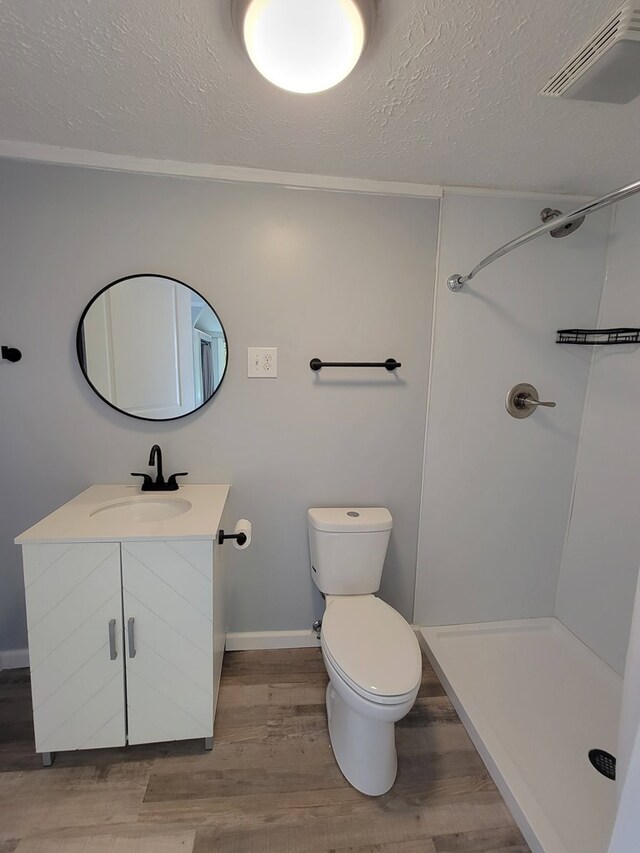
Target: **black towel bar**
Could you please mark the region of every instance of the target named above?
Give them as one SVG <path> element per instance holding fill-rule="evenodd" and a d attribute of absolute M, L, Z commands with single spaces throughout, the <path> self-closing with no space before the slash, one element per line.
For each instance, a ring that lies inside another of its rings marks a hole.
<path fill-rule="evenodd" d="M 390 358 L 383 362 L 324 362 L 317 358 L 313 358 L 310 362 L 310 368 L 314 371 L 318 371 L 324 367 L 350 367 L 383 368 L 391 372 L 402 366 L 401 363 L 392 358 Z"/>

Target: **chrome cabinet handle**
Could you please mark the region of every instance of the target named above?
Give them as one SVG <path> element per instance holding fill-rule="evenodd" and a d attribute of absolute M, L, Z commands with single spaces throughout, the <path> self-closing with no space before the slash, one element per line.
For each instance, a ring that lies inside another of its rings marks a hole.
<path fill-rule="evenodd" d="M 127 621 L 128 647 L 129 658 L 134 658 L 136 655 L 135 640 L 134 631 L 134 627 L 135 617 L 129 617 Z"/>
<path fill-rule="evenodd" d="M 111 619 L 108 624 L 109 649 L 110 659 L 112 661 L 117 659 L 116 639 L 115 635 L 116 623 L 116 619 Z"/>

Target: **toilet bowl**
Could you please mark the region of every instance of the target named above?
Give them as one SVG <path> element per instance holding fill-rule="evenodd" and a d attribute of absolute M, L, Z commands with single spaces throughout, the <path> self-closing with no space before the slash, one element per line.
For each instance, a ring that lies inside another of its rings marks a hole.
<path fill-rule="evenodd" d="M 421 682 L 421 651 L 412 629 L 400 614 L 372 593 L 378 589 L 392 522 L 390 513 L 384 508 L 324 508 L 308 510 L 308 523 L 313 579 L 325 595 L 326 607 L 322 622 L 321 649 L 329 680 L 326 695 L 329 734 L 335 758 L 345 778 L 359 791 L 374 796 L 383 794 L 392 787 L 397 771 L 397 756 L 395 744 L 395 723 L 406 715 L 414 704 Z"/>
<path fill-rule="evenodd" d="M 392 608 L 373 595 L 360 596 L 328 597 L 323 623 L 321 645 L 324 662 L 330 679 L 326 696 L 329 733 L 335 758 L 344 776 L 355 788 L 368 795 L 381 795 L 392 787 L 397 773 L 397 757 L 395 743 L 395 723 L 406 715 L 414 704 L 421 682 L 421 661 L 418 643 L 408 623 Z"/>

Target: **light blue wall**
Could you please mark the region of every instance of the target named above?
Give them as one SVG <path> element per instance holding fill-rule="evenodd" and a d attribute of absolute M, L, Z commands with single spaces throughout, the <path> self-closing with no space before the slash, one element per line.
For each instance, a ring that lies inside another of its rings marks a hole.
<path fill-rule="evenodd" d="M 435 332 L 429 406 L 415 616 L 421 625 L 457 624 L 552 615 L 571 500 L 576 455 L 589 372 L 590 348 L 555 344 L 558 328 L 594 327 L 603 283 L 610 220 L 608 210 L 587 218 L 580 230 L 563 240 L 541 237 L 488 266 L 457 294 L 446 289 L 447 276 L 466 272 L 500 245 L 536 226 L 544 204 L 570 209 L 567 199 L 448 194 L 444 191 L 435 314 Z M 543 400 L 557 401 L 557 409 L 539 409 L 526 420 L 513 419 L 506 411 L 505 399 L 510 387 L 523 382 L 534 384 Z"/>
<path fill-rule="evenodd" d="M 249 551 L 227 553 L 232 584 L 230 629 L 236 631 L 308 628 L 322 607 L 309 575 L 305 514 L 309 505 L 380 504 L 390 507 L 395 523 L 382 586 L 382 595 L 410 619 L 412 615 L 438 212 L 437 200 L 360 195 L 125 174 L 2 161 L 0 224 L 0 335 L 2 343 L 20 347 L 25 355 L 19 364 L 0 363 L 1 510 L 0 515 L 0 650 L 26 645 L 20 556 L 13 537 L 91 484 L 128 482 L 128 472 L 144 467 L 151 443 L 162 444 L 167 470 L 189 470 L 191 482 L 233 483 L 229 517 L 252 519 L 255 539 Z M 85 304 L 102 286 L 124 275 L 151 272 L 177 277 L 200 291 L 217 308 L 229 336 L 230 362 L 226 379 L 212 403 L 194 415 L 175 423 L 155 424 L 132 420 L 108 408 L 88 387 L 75 360 L 75 327 Z M 313 355 L 326 359 L 383 359 L 392 355 L 404 364 L 396 375 L 370 371 L 312 373 L 307 364 Z M 279 379 L 263 381 L 246 379 L 246 346 L 278 346 Z"/>

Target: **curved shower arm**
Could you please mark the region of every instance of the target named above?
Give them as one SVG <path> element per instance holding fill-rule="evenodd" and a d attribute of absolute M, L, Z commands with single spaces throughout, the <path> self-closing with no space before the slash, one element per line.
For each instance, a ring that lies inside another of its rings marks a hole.
<path fill-rule="evenodd" d="M 560 229 L 578 219 L 619 201 L 640 191 L 640 181 L 636 181 L 599 198 L 593 200 L 567 214 L 552 219 L 505 244 L 486 257 L 476 265 L 470 273 L 464 276 L 457 274 L 451 275 L 447 281 L 448 288 L 453 291 L 458 291 L 479 272 L 499 258 L 541 235 L 553 230 Z"/>

